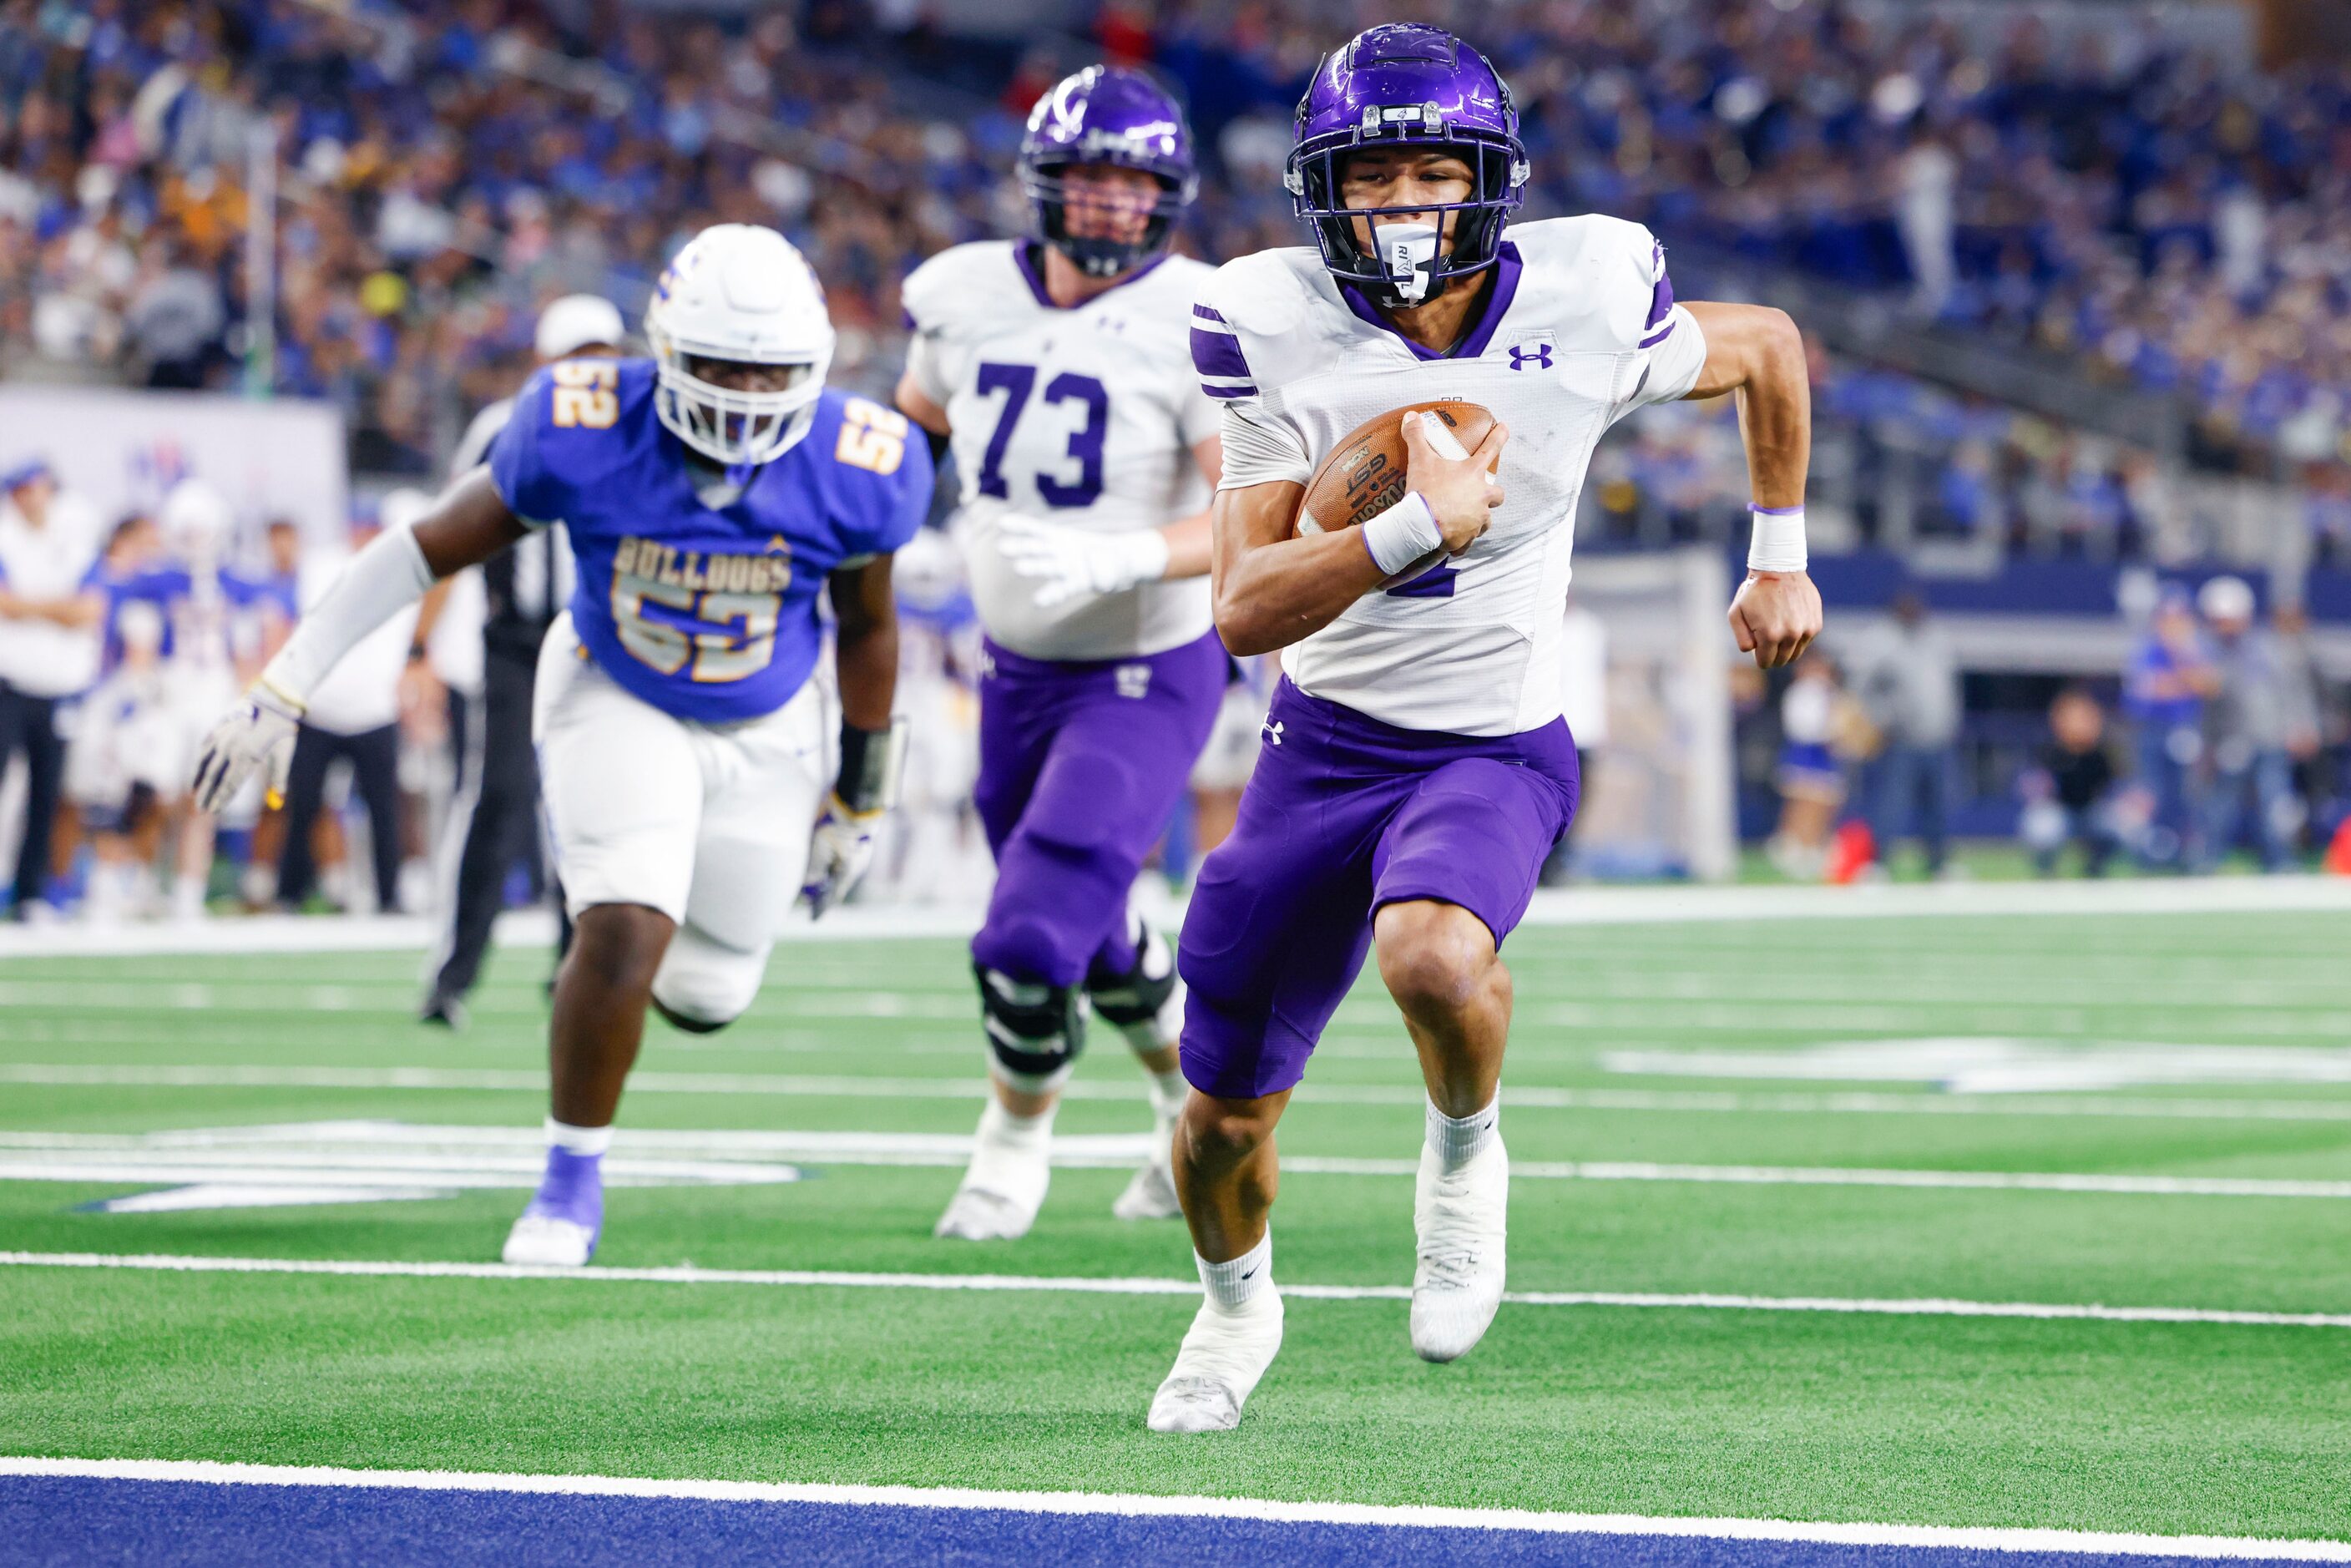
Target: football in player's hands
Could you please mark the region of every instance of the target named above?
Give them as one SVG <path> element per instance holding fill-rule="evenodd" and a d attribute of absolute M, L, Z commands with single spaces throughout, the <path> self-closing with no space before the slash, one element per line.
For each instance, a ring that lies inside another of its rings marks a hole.
<path fill-rule="evenodd" d="M 1420 413 L 1419 432 L 1432 457 L 1453 463 L 1467 462 L 1499 427 L 1491 412 L 1475 403 L 1439 401 L 1397 407 L 1367 420 L 1336 442 L 1307 483 L 1294 528 L 1300 535 L 1356 528 L 1399 502 L 1411 487 L 1412 456 L 1404 415 Z M 1485 517 L 1447 516 L 1462 508 L 1446 507 L 1425 481 L 1422 487 L 1447 539 L 1447 548 L 1429 553 L 1396 575 L 1405 581 L 1428 569 L 1447 553 L 1458 553 L 1485 530 Z M 1498 504 L 1500 493 L 1489 461 L 1486 475 L 1486 506 Z"/>

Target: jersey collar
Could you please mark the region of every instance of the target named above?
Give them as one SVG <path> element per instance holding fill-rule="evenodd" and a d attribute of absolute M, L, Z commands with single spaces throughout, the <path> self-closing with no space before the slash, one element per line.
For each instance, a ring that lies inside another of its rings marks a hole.
<path fill-rule="evenodd" d="M 1040 307 L 1050 310 L 1080 309 L 1103 298 L 1109 293 L 1140 279 L 1159 266 L 1171 253 L 1165 250 L 1143 265 L 1121 276 L 1105 289 L 1073 307 L 1061 307 L 1051 298 L 1045 282 L 1040 263 L 1040 243 L 1034 240 L 1015 242 L 1013 256 L 1019 270 Z"/>
<path fill-rule="evenodd" d="M 1450 350 L 1434 350 L 1403 335 L 1353 283 L 1339 284 L 1342 296 L 1354 315 L 1391 335 L 1420 361 L 1467 360 L 1482 356 L 1512 303 L 1523 267 L 1516 245 L 1506 240 L 1499 247 L 1494 281 L 1481 314 L 1466 335 Z"/>

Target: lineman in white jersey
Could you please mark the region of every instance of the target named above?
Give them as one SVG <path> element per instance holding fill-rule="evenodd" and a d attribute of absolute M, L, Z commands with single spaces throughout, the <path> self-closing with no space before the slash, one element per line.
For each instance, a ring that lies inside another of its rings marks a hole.
<path fill-rule="evenodd" d="M 1020 152 L 1020 173 L 1039 222 L 1034 240 L 961 245 L 920 267 L 903 289 L 914 336 L 899 407 L 956 452 L 973 595 L 985 630 L 977 806 L 998 866 L 990 908 L 972 947 L 993 1084 L 968 1171 L 936 1228 L 943 1238 L 1011 1239 L 1028 1231 L 1045 1195 L 1053 1108 L 1083 1041 L 1087 1010 L 1120 1030 L 1152 1081 L 1153 1150 L 1113 1208 L 1123 1219 L 1176 1215 L 1167 1153 L 1186 1091 L 1174 1050 L 1182 997 L 1168 946 L 1127 904 L 1140 864 L 1165 830 L 1214 721 L 1231 665 L 1211 626 L 1206 506 L 1218 470 L 1218 413 L 1193 373 L 1186 339 L 1191 299 L 1209 269 L 1167 252 L 1174 223 L 1197 183 L 1180 110 L 1140 73 L 1096 66 L 1062 80 L 1036 105 Z"/>
<path fill-rule="evenodd" d="M 1432 1362 L 1461 1356 L 1484 1334 L 1501 1296 L 1508 1176 L 1496 1098 L 1512 991 L 1499 954 L 1577 799 L 1574 746 L 1560 716 L 1560 636 L 1575 503 L 1593 445 L 1613 422 L 1650 401 L 1737 392 L 1759 515 L 1751 574 L 1730 611 L 1740 643 L 1767 667 L 1793 659 L 1819 629 L 1819 601 L 1802 570 L 1801 514 L 1810 421 L 1801 338 L 1780 311 L 1674 302 L 1658 246 L 1641 226 L 1595 215 L 1502 227 L 1528 171 L 1508 90 L 1478 52 L 1434 26 L 1372 28 L 1324 60 L 1300 107 L 1289 183 L 1320 245 L 1237 259 L 1214 275 L 1196 307 L 1196 356 L 1207 388 L 1227 403 L 1225 469 L 1215 507 L 1217 624 L 1238 653 L 1283 648 L 1286 669 L 1233 835 L 1205 863 L 1178 946 L 1189 994 L 1180 1053 L 1192 1092 L 1175 1143 L 1175 1173 L 1207 1296 L 1149 1414 L 1156 1430 L 1230 1427 L 1280 1345 L 1282 1311 L 1272 1283 L 1268 1213 L 1277 1180 L 1271 1132 L 1322 1031 L 1376 939 L 1380 971 L 1418 1052 L 1429 1097 L 1415 1213 L 1417 1253 L 1410 1322 L 1413 1348 Z M 1382 413 L 1437 398 L 1481 403 L 1501 422 L 1471 454 L 1405 420 L 1406 492 L 1360 530 L 1290 537 L 1304 483 L 1341 435 Z"/>

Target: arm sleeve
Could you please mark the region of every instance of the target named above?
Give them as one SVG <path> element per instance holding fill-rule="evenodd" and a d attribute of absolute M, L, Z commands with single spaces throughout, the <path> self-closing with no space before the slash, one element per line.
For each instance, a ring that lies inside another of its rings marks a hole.
<path fill-rule="evenodd" d="M 1267 413 L 1256 399 L 1228 401 L 1222 410 L 1223 469 L 1218 489 L 1238 489 L 1269 482 L 1290 481 L 1303 484 L 1312 476 L 1313 465 L 1299 435 L 1289 423 Z"/>
<path fill-rule="evenodd" d="M 302 617 L 284 646 L 263 671 L 262 678 L 283 695 L 306 705 L 317 685 L 350 650 L 393 616 L 420 600 L 434 580 L 411 529 L 402 528 L 382 534 L 357 554 L 308 614 Z"/>

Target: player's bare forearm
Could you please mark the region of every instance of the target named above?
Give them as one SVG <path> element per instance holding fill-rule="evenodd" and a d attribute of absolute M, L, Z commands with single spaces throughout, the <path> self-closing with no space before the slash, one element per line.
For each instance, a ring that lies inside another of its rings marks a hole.
<path fill-rule="evenodd" d="M 1750 469 L 1752 498 L 1757 506 L 1776 508 L 1802 506 L 1809 462 L 1811 423 L 1808 373 L 1802 334 L 1785 312 L 1767 307 L 1698 301 L 1686 307 L 1702 328 L 1708 357 L 1689 397 L 1701 398 L 1734 393 Z"/>
<path fill-rule="evenodd" d="M 486 465 L 477 467 L 454 483 L 414 527 L 413 535 L 419 550 L 434 579 L 446 579 L 465 568 L 485 561 L 526 536 L 528 527 L 513 513 L 498 492 Z"/>
<path fill-rule="evenodd" d="M 1279 481 L 1217 492 L 1209 513 L 1214 557 L 1211 572 L 1216 626 L 1228 652 L 1242 656 L 1287 647 L 1329 624 L 1363 595 L 1381 586 L 1386 578 L 1354 529 L 1288 538 L 1304 487 L 1295 482 Z"/>
<path fill-rule="evenodd" d="M 1810 448 L 1809 379 L 1802 335 L 1786 313 L 1771 308 L 1700 301 L 1686 306 L 1705 334 L 1708 356 L 1689 397 L 1735 395 L 1755 506 L 1768 509 L 1801 508 L 1803 505 Z M 1765 669 L 1792 663 L 1820 632 L 1823 622 L 1820 596 L 1805 572 L 1752 570 L 1735 596 L 1728 616 L 1739 646 Z"/>
<path fill-rule="evenodd" d="M 862 565 L 834 572 L 828 586 L 837 619 L 836 667 L 844 722 L 862 730 L 884 731 L 891 726 L 898 661 L 898 632 L 891 578 L 892 558 L 884 554 Z"/>

